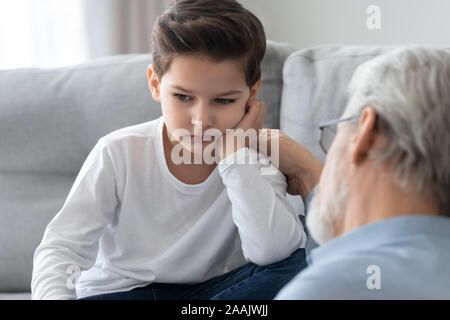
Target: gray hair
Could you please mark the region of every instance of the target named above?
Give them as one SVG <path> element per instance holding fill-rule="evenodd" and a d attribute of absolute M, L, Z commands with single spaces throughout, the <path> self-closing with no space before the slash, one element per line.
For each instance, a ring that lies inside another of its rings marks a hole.
<path fill-rule="evenodd" d="M 424 195 L 430 196 L 437 201 L 441 215 L 450 216 L 450 52 L 444 48 L 417 46 L 411 46 L 395 50 L 389 53 L 375 58 L 359 66 L 353 76 L 349 86 L 349 101 L 343 116 L 359 114 L 365 106 L 372 106 L 377 112 L 377 130 L 387 137 L 388 145 L 384 151 L 370 154 L 377 164 L 387 164 L 393 172 L 400 187 L 406 190 L 414 190 Z"/>

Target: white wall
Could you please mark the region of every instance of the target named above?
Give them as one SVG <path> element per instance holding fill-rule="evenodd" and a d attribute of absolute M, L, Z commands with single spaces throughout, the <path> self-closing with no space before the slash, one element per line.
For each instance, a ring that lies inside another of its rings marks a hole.
<path fill-rule="evenodd" d="M 435 44 L 450 45 L 450 0 L 239 0 L 242 4 L 256 15 L 261 20 L 265 27 L 267 38 L 273 40 L 291 43 L 298 49 L 322 44 L 357 44 L 386 45 L 414 43 L 421 44 Z M 365 11 L 369 5 L 377 5 L 381 11 L 381 30 L 369 30 L 365 24 L 369 16 Z"/>

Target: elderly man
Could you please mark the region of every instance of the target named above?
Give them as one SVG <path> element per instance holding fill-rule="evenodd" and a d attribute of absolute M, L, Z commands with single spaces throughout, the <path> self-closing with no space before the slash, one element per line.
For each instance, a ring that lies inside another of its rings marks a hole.
<path fill-rule="evenodd" d="M 312 250 L 308 258 L 310 264 L 280 291 L 275 299 L 450 299 L 450 53 L 442 49 L 422 47 L 410 47 L 394 51 L 365 63 L 356 70 L 349 87 L 349 102 L 341 119 L 322 124 L 321 146 L 329 153 L 324 167 L 310 152 L 282 133 L 280 140 L 280 169 L 287 175 L 290 193 L 301 195 L 304 199 L 321 178 L 307 211 L 306 224 L 310 234 L 320 246 Z"/>

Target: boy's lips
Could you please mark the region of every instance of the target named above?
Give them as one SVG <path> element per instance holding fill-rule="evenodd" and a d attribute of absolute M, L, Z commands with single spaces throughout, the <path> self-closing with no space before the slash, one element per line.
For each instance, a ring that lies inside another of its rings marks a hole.
<path fill-rule="evenodd" d="M 191 141 L 198 142 L 210 142 L 214 139 L 213 138 L 212 136 L 200 136 L 190 135 Z"/>

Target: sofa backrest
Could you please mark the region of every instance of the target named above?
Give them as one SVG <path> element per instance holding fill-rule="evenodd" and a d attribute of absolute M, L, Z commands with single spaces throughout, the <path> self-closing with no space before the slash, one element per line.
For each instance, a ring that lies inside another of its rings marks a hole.
<path fill-rule="evenodd" d="M 282 100 L 280 114 L 280 129 L 301 144 L 305 146 L 324 163 L 326 157 L 319 144 L 320 137 L 319 122 L 340 118 L 347 104 L 348 99 L 347 90 L 349 82 L 354 72 L 359 65 L 379 55 L 387 53 L 400 46 L 360 46 L 338 45 L 323 45 L 297 51 L 290 55 L 286 61 L 283 70 L 283 83 Z M 291 203 L 300 215 L 305 210 L 300 197 L 290 197 Z M 450 49 L 446 46 L 435 46 L 437 47 Z"/>
<path fill-rule="evenodd" d="M 33 254 L 43 235 L 46 226 L 61 208 L 76 177 L 87 156 L 99 138 L 117 129 L 152 120 L 161 115 L 160 105 L 152 100 L 147 83 L 147 68 L 151 61 L 151 55 L 123 55 L 93 60 L 76 66 L 53 69 L 20 69 L 0 72 L 0 292 L 25 291 L 30 290 Z M 278 129 L 282 84 L 282 69 L 284 61 L 294 50 L 290 45 L 268 41 L 267 51 L 262 66 L 263 83 L 259 97 L 267 103 L 265 126 Z"/>
<path fill-rule="evenodd" d="M 381 54 L 387 53 L 397 47 L 389 46 L 353 46 L 330 45 L 308 48 L 297 51 L 289 56 L 285 63 L 283 71 L 283 89 L 280 116 L 280 129 L 306 147 L 323 162 L 326 157 L 319 144 L 320 136 L 319 123 L 328 120 L 339 119 L 343 112 L 348 102 L 347 90 L 349 82 L 354 72 L 359 65 Z"/>
<path fill-rule="evenodd" d="M 301 144 L 305 146 L 324 163 L 325 155 L 319 145 L 320 137 L 319 123 L 325 121 L 339 118 L 345 109 L 347 102 L 347 88 L 354 71 L 360 64 L 377 56 L 388 52 L 395 47 L 323 45 L 299 50 L 293 53 L 286 59 L 283 71 L 283 84 L 282 99 L 280 111 L 280 129 Z M 304 215 L 304 204 L 300 197 L 295 197 L 288 195 L 289 199 L 292 205 L 300 215 Z"/>

